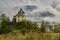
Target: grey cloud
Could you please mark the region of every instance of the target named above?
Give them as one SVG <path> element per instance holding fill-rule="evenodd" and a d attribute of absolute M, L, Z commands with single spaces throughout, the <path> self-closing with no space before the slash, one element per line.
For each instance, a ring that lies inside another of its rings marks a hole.
<path fill-rule="evenodd" d="M 40 16 L 43 17 L 55 17 L 55 14 L 51 13 L 47 11 L 48 12 L 44 12 L 40 13 Z"/>
<path fill-rule="evenodd" d="M 52 20 L 55 20 L 55 21 L 60 20 L 59 16 L 60 17 L 60 14 L 59 13 L 60 13 L 60 3 L 59 3 L 59 0 L 0 0 L 0 14 L 4 13 L 7 14 L 7 16 L 9 16 L 11 19 L 15 14 L 18 13 L 19 10 L 20 10 L 21 7 L 24 9 L 24 11 L 26 11 L 26 13 L 28 13 L 27 16 L 30 16 L 30 19 L 32 18 L 33 19 L 36 20 L 37 19 L 37 20 L 40 20 L 40 16 L 38 16 L 40 14 L 42 17 L 48 17 L 49 19 L 47 19 L 52 21 Z M 47 11 L 48 10 L 50 13 L 45 13 L 44 11 Z M 56 4 L 53 3 L 53 1 L 55 1 L 56 2 Z M 35 12 L 37 12 L 35 15 Z M 49 15 L 51 18 L 49 18 Z M 52 16 L 54 16 L 53 19 Z M 50 7 L 52 7 L 51 9 Z M 35 16 L 37 14 L 37 16 Z M 49 9 L 46 8 L 49 8 Z M 46 19 L 46 18 L 43 18 Z M 56 5 L 56 4 L 58 4 Z M 54 8 L 53 7 L 54 6 Z M 30 12 L 30 11 L 32 11 Z M 43 12 L 41 13 L 41 12 Z M 56 19 L 58 19 L 56 20 Z M 28 10 L 28 11 L 27 10 Z M 38 11 L 38 12 L 37 12 Z M 39 12 L 40 12 L 40 13 Z M 54 16 L 55 15 L 55 16 Z"/>
<path fill-rule="evenodd" d="M 38 6 L 32 5 L 27 5 L 23 8 L 28 11 L 32 11 L 38 8 L 36 7 Z"/>

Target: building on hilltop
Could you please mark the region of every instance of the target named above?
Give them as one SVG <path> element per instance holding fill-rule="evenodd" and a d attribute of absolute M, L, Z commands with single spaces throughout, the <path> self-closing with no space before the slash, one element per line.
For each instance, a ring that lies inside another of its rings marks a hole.
<path fill-rule="evenodd" d="M 20 22 L 26 20 L 25 12 L 21 9 L 23 8 L 21 8 L 18 13 L 17 15 L 13 16 L 13 21 L 16 22 Z"/>

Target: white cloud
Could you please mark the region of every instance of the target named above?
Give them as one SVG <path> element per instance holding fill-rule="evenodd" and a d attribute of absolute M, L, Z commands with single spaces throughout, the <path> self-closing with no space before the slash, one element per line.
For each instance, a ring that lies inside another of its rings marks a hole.
<path fill-rule="evenodd" d="M 59 21 L 60 20 L 59 16 L 60 18 L 60 13 L 59 15 L 60 11 L 60 0 L 4 0 L 0 0 L 0 13 L 3 14 L 1 13 L 6 13 L 11 19 L 13 16 L 14 15 L 20 10 L 18 9 L 22 7 L 23 9 L 25 5 L 33 5 L 37 6 L 37 9 L 34 10 L 30 13 L 39 12 L 40 11 L 41 12 L 45 11 L 49 11 L 56 15 L 54 18 L 51 18 L 47 17 L 43 19 L 47 20 L 48 18 L 49 21 L 53 21 L 51 20 L 55 21 Z M 51 8 L 53 7 L 51 5 L 55 6 L 55 8 Z M 52 2 L 54 1 L 55 3 Z M 26 11 L 26 10 L 25 9 L 25 11 Z M 28 13 L 29 13 L 29 12 L 28 11 Z M 33 15 L 34 15 L 34 14 L 33 13 Z"/>

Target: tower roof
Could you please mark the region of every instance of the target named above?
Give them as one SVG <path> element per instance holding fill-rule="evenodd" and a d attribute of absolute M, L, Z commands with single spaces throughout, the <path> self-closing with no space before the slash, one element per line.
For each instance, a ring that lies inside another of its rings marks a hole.
<path fill-rule="evenodd" d="M 24 16 L 26 15 L 24 15 L 25 13 L 22 8 L 21 8 L 18 13 L 18 14 L 14 16 L 21 16 L 19 15 Z"/>
<path fill-rule="evenodd" d="M 25 13 L 22 8 L 21 8 L 18 13 L 19 14 L 25 14 Z"/>

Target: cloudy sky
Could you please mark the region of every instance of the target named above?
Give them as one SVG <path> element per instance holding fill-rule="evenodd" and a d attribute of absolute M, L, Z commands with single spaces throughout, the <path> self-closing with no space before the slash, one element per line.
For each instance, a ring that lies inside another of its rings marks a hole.
<path fill-rule="evenodd" d="M 60 0 L 0 0 L 0 14 L 2 14 L 5 13 L 6 15 L 9 16 L 11 19 L 14 15 L 16 15 L 20 9 L 20 8 L 23 8 L 23 9 L 26 13 L 27 16 L 29 16 L 31 18 L 31 20 L 38 20 L 39 21 L 40 19 L 41 18 L 45 20 L 48 20 L 52 22 L 52 21 L 59 22 L 60 23 Z M 48 14 L 48 16 L 47 16 L 47 12 L 50 12 L 51 14 Z M 50 17 L 51 15 L 56 15 L 54 17 Z M 46 13 L 46 14 L 44 14 L 44 15 L 40 13 Z M 40 15 L 43 15 L 43 16 Z M 43 17 L 43 16 L 45 16 Z"/>

